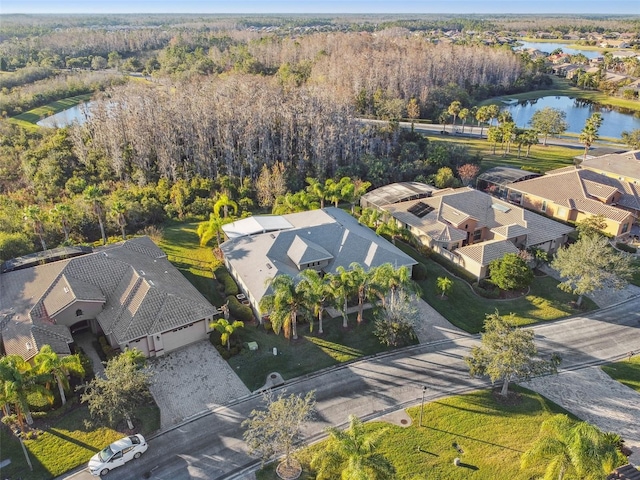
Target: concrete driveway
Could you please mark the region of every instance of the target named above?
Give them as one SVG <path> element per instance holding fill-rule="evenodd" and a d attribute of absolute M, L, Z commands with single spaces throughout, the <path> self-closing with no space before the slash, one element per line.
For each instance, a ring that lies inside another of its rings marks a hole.
<path fill-rule="evenodd" d="M 164 430 L 188 418 L 207 410 L 211 410 L 251 393 L 227 363 L 218 353 L 207 339 L 163 356 L 152 359 L 148 362 L 153 373 L 151 391 L 160 409 L 161 415 L 161 429 Z"/>

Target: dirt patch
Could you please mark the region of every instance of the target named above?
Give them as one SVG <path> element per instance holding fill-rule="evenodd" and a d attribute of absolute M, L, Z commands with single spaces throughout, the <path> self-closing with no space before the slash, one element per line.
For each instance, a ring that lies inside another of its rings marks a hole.
<path fill-rule="evenodd" d="M 495 401 L 501 405 L 512 406 L 519 405 L 522 401 L 522 397 L 520 393 L 512 391 L 508 391 L 506 396 L 501 395 L 501 388 L 497 388 L 492 391 L 493 397 Z"/>

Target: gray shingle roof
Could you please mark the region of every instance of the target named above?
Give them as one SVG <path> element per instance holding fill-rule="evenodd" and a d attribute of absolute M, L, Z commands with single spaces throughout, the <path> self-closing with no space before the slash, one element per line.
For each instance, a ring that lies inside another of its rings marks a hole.
<path fill-rule="evenodd" d="M 119 343 L 176 328 L 215 314 L 216 310 L 167 259 L 165 254 L 147 237 L 140 237 L 107 247 L 88 255 L 0 275 L 0 312 L 10 311 L 2 329 L 2 337 L 7 353 L 16 353 L 26 357 L 32 353 L 24 345 L 34 341 L 38 345 L 47 338 L 61 349 L 64 342 L 61 336 L 62 325 L 50 325 L 45 318 L 70 303 L 69 299 L 104 301 L 104 309 L 96 318 L 105 332 L 114 334 Z M 33 327 L 38 330 L 32 335 Z"/>
<path fill-rule="evenodd" d="M 303 238 L 296 234 L 287 252 L 288 257 L 297 265 L 301 265 L 322 261 L 329 260 L 334 257 L 325 249 L 316 243 L 308 239 Z"/>
<path fill-rule="evenodd" d="M 324 209 L 285 215 L 286 219 L 294 228 L 277 232 L 260 234 L 231 239 L 221 245 L 222 252 L 241 282 L 249 291 L 254 300 L 258 303 L 267 290 L 268 280 L 283 272 L 295 278 L 299 272 L 298 267 L 288 254 L 294 241 L 301 245 L 315 245 L 328 253 L 332 257 L 324 271 L 334 273 L 339 265 L 348 268 L 351 263 L 356 262 L 366 269 L 387 263 L 397 266 L 414 265 L 415 261 L 367 227 L 360 224 L 349 214 L 339 209 L 329 207 Z"/>

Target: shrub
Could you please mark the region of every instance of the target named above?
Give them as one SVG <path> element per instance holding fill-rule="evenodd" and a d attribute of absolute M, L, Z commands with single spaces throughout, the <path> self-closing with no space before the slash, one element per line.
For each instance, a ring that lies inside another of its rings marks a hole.
<path fill-rule="evenodd" d="M 231 295 L 227 297 L 229 309 L 230 314 L 235 318 L 244 322 L 250 322 L 254 320 L 254 316 L 253 311 L 250 307 L 239 302 L 235 296 Z"/>
<path fill-rule="evenodd" d="M 635 253 L 637 252 L 637 248 L 633 247 L 624 243 L 618 242 L 616 244 L 616 248 L 625 252 L 631 253 Z"/>
<path fill-rule="evenodd" d="M 427 271 L 426 267 L 422 264 L 419 263 L 413 267 L 412 274 L 413 280 L 417 281 L 421 281 L 426 279 L 427 277 Z"/>
<path fill-rule="evenodd" d="M 472 285 L 473 290 L 479 295 L 485 298 L 490 299 L 494 299 L 499 298 L 500 292 L 499 290 L 490 285 L 487 287 L 482 286 L 488 284 L 482 279 L 479 285 L 478 282 L 474 282 Z"/>
<path fill-rule="evenodd" d="M 225 295 L 230 296 L 234 296 L 240 292 L 237 285 L 225 267 L 221 265 L 214 270 L 214 275 L 217 281 L 221 284 L 224 289 Z"/>
<path fill-rule="evenodd" d="M 221 334 L 218 330 L 214 330 L 210 332 L 209 336 L 209 340 L 212 345 L 215 346 L 221 345 Z"/>

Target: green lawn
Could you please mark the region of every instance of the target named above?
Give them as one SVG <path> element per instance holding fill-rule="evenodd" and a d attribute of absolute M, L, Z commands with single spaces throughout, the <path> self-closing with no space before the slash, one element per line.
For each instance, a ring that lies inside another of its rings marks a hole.
<path fill-rule="evenodd" d="M 535 277 L 528 294 L 520 298 L 509 300 L 486 299 L 475 294 L 467 282 L 455 277 L 441 266 L 430 259 L 426 259 L 411 248 L 399 242 L 398 247 L 423 264 L 427 270 L 427 279 L 419 282 L 423 294 L 422 298 L 453 324 L 469 333 L 477 333 L 481 331 L 486 314 L 497 310 L 503 315 L 514 313 L 516 325 L 527 325 L 543 321 L 555 320 L 578 312 L 571 306 L 571 302 L 577 300 L 577 296 L 566 293 L 557 288 L 558 282 L 550 277 Z M 437 289 L 437 278 L 447 276 L 453 280 L 454 284 L 446 298 L 442 299 Z M 588 311 L 597 308 L 591 300 L 585 298 L 582 305 L 583 311 Z"/>
<path fill-rule="evenodd" d="M 543 468 L 520 471 L 520 456 L 532 443 L 538 435 L 541 423 L 553 414 L 566 412 L 559 407 L 536 393 L 515 387 L 521 395 L 521 403 L 514 406 L 501 405 L 495 401 L 490 390 L 482 390 L 425 404 L 423 414 L 423 428 L 418 426 L 420 406 L 409 408 L 408 412 L 413 421 L 412 425 L 405 428 L 380 422 L 372 422 L 366 426 L 372 430 L 387 428 L 387 433 L 382 437 L 377 451 L 385 455 L 395 466 L 399 479 L 405 480 L 422 479 L 455 480 L 474 479 L 493 480 L 497 478 L 525 480 L 542 477 Z M 257 473 L 258 480 L 269 480 L 277 478 L 273 472 L 274 464 Z M 312 453 L 304 450 L 299 457 L 306 470 L 307 476 L 302 478 L 313 479 L 308 467 Z M 453 466 L 453 459 L 460 457 L 463 466 Z M 453 447 L 455 442 L 464 450 L 463 454 L 458 453 Z"/>
<path fill-rule="evenodd" d="M 170 262 L 215 306 L 221 306 L 224 302 L 213 281 L 213 267 L 215 258 L 211 247 L 200 247 L 199 238 L 196 232 L 199 222 L 171 222 L 164 227 L 162 240 L 157 244 L 166 253 Z"/>
<path fill-rule="evenodd" d="M 629 359 L 607 365 L 602 367 L 603 371 L 609 375 L 613 379 L 618 381 L 640 393 L 640 353 L 634 352 L 637 354 Z"/>
<path fill-rule="evenodd" d="M 306 374 L 341 363 L 353 360 L 390 349 L 383 346 L 373 334 L 373 323 L 370 312 L 365 312 L 365 323 L 357 326 L 355 313 L 349 317 L 350 329 L 342 330 L 342 316 L 333 319 L 327 318 L 323 319 L 324 333 L 321 337 L 317 333 L 317 321 L 314 327 L 314 332 L 310 333 L 308 324 L 298 326 L 298 341 L 288 340 L 281 334 L 268 333 L 261 327 L 247 325 L 245 328 L 238 330 L 241 342 L 257 342 L 260 348 L 256 351 L 250 351 L 246 348 L 239 354 L 229 360 L 230 365 L 251 391 L 255 390 L 264 385 L 267 375 L 272 372 L 279 372 L 285 380 Z M 278 355 L 273 355 L 273 347 L 277 347 Z"/>
<path fill-rule="evenodd" d="M 481 171 L 485 171 L 496 166 L 506 166 L 517 168 L 524 166 L 534 167 L 542 172 L 573 165 L 573 157 L 583 152 L 583 147 L 558 146 L 552 145 L 544 146 L 540 144 L 532 147 L 529 157 L 525 157 L 526 150 L 522 151 L 520 159 L 517 155 L 517 148 L 512 148 L 511 153 L 503 157 L 500 145 L 498 145 L 495 156 L 492 152 L 493 148 L 491 143 L 486 138 L 482 139 L 457 136 L 444 136 L 429 133 L 429 137 L 433 140 L 459 144 L 465 146 L 471 155 L 479 155 L 482 159 L 480 165 Z M 483 135 L 486 135 L 486 128 Z"/>
<path fill-rule="evenodd" d="M 30 472 L 19 442 L 4 426 L 0 429 L 1 459 L 11 458 L 11 464 L 0 472 L 2 478 L 20 478 L 24 480 L 42 480 L 52 478 L 87 462 L 97 451 L 126 434 L 107 427 L 92 429 L 85 428 L 83 422 L 89 418 L 87 406 L 83 406 L 57 418 L 45 418 L 46 426 L 36 440 L 24 440 L 34 471 Z M 145 435 L 160 429 L 160 416 L 158 408 L 154 406 L 140 408 L 136 414 L 136 418 L 142 421 L 141 433 Z"/>
<path fill-rule="evenodd" d="M 28 128 L 32 128 L 42 119 L 70 108 L 87 101 L 91 98 L 92 94 L 85 94 L 63 99 L 51 103 L 28 111 L 9 119 L 9 122 L 17 124 Z"/>

